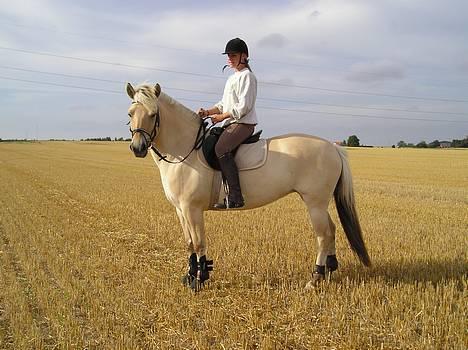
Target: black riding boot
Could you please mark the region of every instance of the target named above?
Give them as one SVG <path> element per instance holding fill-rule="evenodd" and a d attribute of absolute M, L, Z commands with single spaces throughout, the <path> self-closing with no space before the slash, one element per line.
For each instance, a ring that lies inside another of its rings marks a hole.
<path fill-rule="evenodd" d="M 218 203 L 213 206 L 218 209 L 240 208 L 244 206 L 244 200 L 241 191 L 239 179 L 238 169 L 233 156 L 231 152 L 229 152 L 218 158 L 221 170 L 224 178 L 228 185 L 228 196 L 227 200 L 225 199 L 224 203 Z"/>

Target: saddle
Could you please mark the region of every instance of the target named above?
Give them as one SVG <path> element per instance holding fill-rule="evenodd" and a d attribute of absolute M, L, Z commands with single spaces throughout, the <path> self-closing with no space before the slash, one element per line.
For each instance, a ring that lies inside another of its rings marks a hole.
<path fill-rule="evenodd" d="M 214 127 L 210 129 L 210 133 L 206 137 L 202 145 L 202 149 L 205 159 L 210 166 L 212 168 L 216 170 L 220 170 L 218 159 L 215 152 L 215 146 L 225 128 L 226 127 Z M 252 135 L 248 138 L 241 143 L 243 144 L 250 144 L 255 143 L 259 141 L 262 130 L 260 130 Z M 232 151 L 234 157 L 239 147 L 238 147 Z"/>

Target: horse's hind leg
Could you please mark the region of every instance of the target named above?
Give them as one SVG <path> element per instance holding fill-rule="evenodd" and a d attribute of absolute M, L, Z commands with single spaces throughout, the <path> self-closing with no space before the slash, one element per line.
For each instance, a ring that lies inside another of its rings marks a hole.
<path fill-rule="evenodd" d="M 328 213 L 326 205 L 308 205 L 309 213 L 313 228 L 317 237 L 317 253 L 316 262 L 312 277 L 312 283 L 315 284 L 325 279 L 326 265 L 330 271 L 336 269 L 332 261 L 335 256 L 335 227 Z"/>
<path fill-rule="evenodd" d="M 327 255 L 326 264 L 326 272 L 328 276 L 328 278 L 330 278 L 333 271 L 337 270 L 338 266 L 338 261 L 336 257 L 335 236 L 336 231 L 336 227 L 329 214 L 328 213 L 329 231 L 331 235 L 332 236 Z"/>

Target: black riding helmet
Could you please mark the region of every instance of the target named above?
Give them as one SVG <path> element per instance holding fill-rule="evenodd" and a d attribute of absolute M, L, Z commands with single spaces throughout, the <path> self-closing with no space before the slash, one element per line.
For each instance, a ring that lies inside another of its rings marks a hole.
<path fill-rule="evenodd" d="M 247 44 L 241 39 L 239 38 L 234 38 L 229 41 L 226 45 L 225 51 L 221 54 L 238 53 L 244 53 L 248 56 L 249 56 Z"/>

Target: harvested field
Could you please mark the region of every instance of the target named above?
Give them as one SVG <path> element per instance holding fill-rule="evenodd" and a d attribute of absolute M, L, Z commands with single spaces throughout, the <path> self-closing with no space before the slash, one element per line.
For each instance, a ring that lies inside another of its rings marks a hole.
<path fill-rule="evenodd" d="M 350 251 L 334 209 L 330 211 L 337 226 L 337 254 L 341 265 L 330 282 L 313 292 L 304 292 L 303 287 L 309 279 L 315 258 L 315 239 L 304 205 L 295 194 L 267 206 L 248 212 L 205 213 L 210 258 L 216 263 L 209 285 L 197 295 L 181 285 L 180 279 L 186 268 L 186 255 L 182 232 L 175 211 L 166 200 L 152 158 L 136 159 L 125 142 L 38 142 L 33 143 L 0 143 L 0 349 L 466 349 L 468 345 L 467 327 L 468 245 L 468 151 L 453 149 L 377 149 L 357 148 L 348 150 L 354 178 L 357 206 L 373 268 L 363 268 Z"/>

